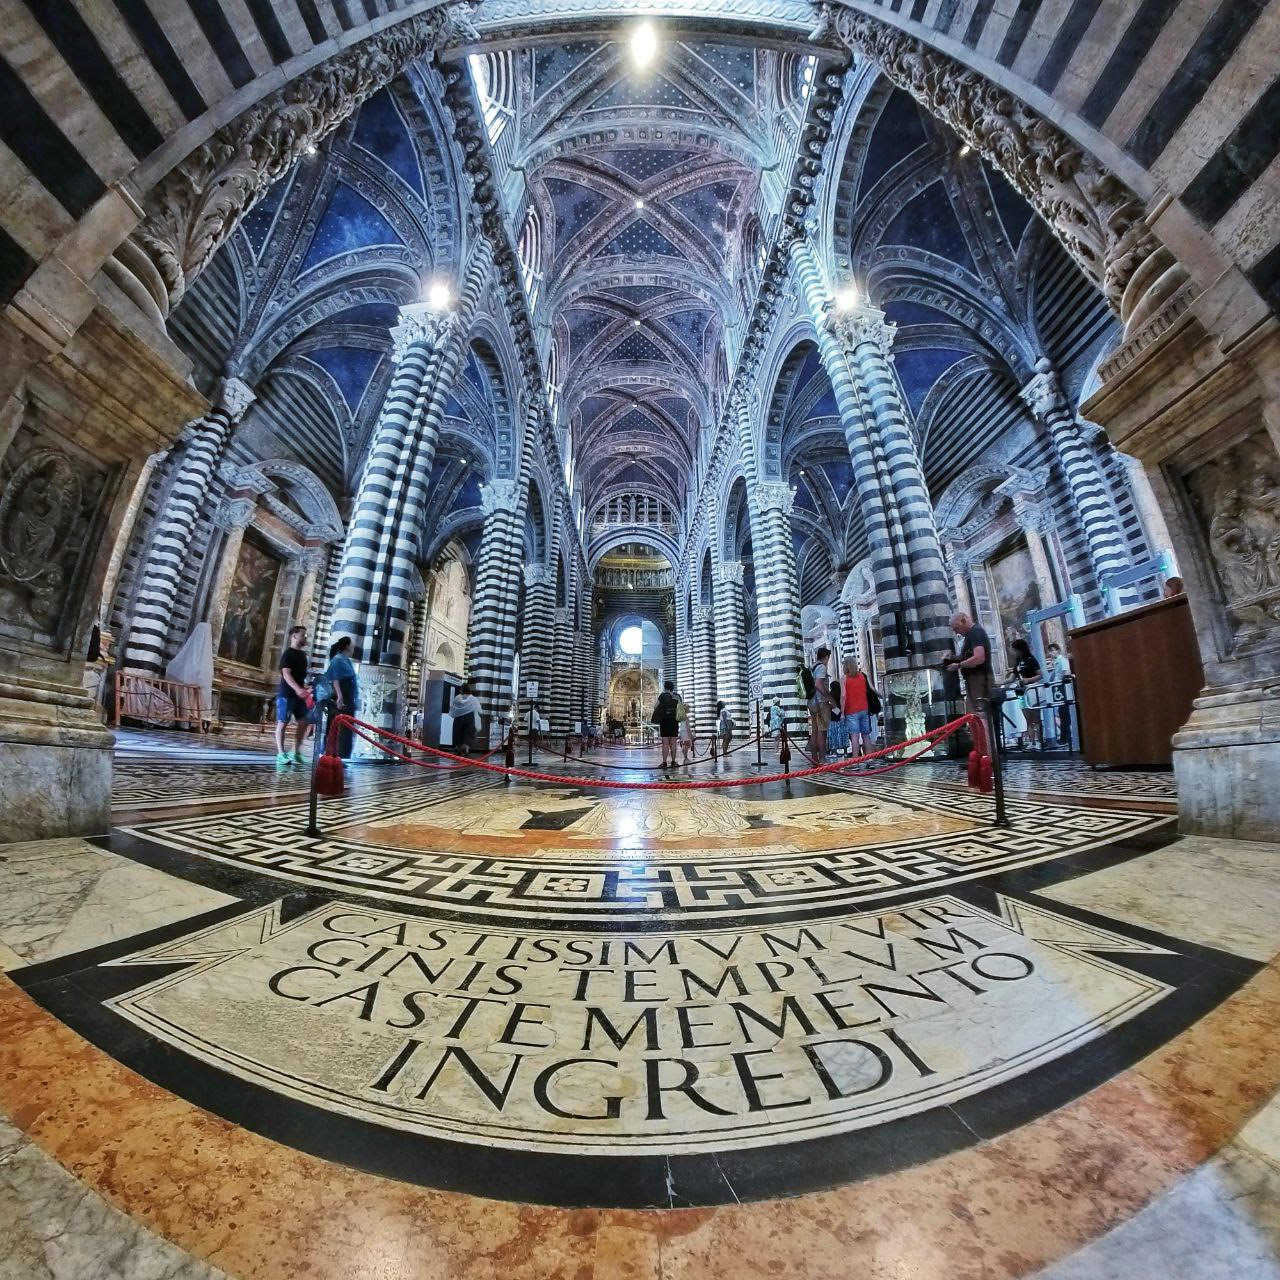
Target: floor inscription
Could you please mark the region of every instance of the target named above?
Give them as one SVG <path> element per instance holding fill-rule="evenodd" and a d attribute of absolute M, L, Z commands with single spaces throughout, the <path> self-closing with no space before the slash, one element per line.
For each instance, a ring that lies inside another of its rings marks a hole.
<path fill-rule="evenodd" d="M 855 1130 L 979 1092 L 1069 1052 L 1162 999 L 1171 988 L 1122 965 L 1123 953 L 1168 953 L 1024 902 L 1002 897 L 995 913 L 943 894 L 892 912 L 850 914 L 820 922 L 675 934 L 602 935 L 513 928 L 470 929 L 353 903 L 332 903 L 282 925 L 277 903 L 112 964 L 182 966 L 109 1002 L 116 1011 L 163 1041 L 229 1072 L 296 1099 L 384 1125 L 459 1141 L 540 1151 L 640 1154 L 706 1151 L 769 1145 Z"/>

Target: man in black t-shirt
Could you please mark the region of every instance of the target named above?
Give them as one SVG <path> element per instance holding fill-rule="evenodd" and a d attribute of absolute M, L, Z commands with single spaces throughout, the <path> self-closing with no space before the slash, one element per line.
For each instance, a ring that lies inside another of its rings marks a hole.
<path fill-rule="evenodd" d="M 305 627 L 297 626 L 289 631 L 289 645 L 282 655 L 279 666 L 280 678 L 277 691 L 275 732 L 277 751 L 277 765 L 303 765 L 301 750 L 307 730 L 306 680 L 309 662 L 305 649 L 307 635 Z M 285 752 L 284 741 L 286 725 L 291 718 L 295 721 L 295 741 L 292 755 Z"/>
<path fill-rule="evenodd" d="M 966 711 L 985 714 L 992 687 L 993 670 L 991 658 L 992 647 L 989 634 L 966 614 L 958 613 L 951 620 L 951 630 L 964 639 L 959 653 L 943 663 L 944 668 L 958 669 L 965 679 Z"/>

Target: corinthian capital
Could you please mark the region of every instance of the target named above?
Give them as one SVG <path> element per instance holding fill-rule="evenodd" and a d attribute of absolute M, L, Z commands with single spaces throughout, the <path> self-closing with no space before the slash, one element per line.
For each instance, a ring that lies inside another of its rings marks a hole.
<path fill-rule="evenodd" d="M 228 377 L 221 380 L 216 393 L 214 404 L 216 409 L 226 414 L 232 422 L 238 422 L 256 398 L 255 392 L 241 379 L 234 377 Z"/>
<path fill-rule="evenodd" d="M 843 311 L 829 304 L 826 322 L 828 328 L 846 351 L 852 352 L 861 346 L 869 345 L 885 358 L 890 354 L 897 326 L 886 320 L 884 312 L 876 308 L 864 305 Z"/>
<path fill-rule="evenodd" d="M 423 345 L 433 350 L 442 343 L 455 321 L 453 313 L 436 310 L 423 303 L 405 305 L 400 308 L 400 322 L 391 329 L 394 360 L 398 365 L 415 345 Z"/>
<path fill-rule="evenodd" d="M 1069 412 L 1059 378 L 1047 358 L 1041 358 L 1036 365 L 1037 372 L 1021 389 L 1020 395 L 1036 418 L 1043 420 L 1051 415 Z"/>
<path fill-rule="evenodd" d="M 190 283 L 265 190 L 418 57 L 434 48 L 447 24 L 439 8 L 380 31 L 288 82 L 222 127 L 151 189 L 145 199 L 143 220 L 131 237 L 157 268 L 168 297 L 155 299 L 163 311 L 175 307 Z"/>
<path fill-rule="evenodd" d="M 889 81 L 912 95 L 1006 177 L 1045 220 L 1066 249 L 1104 293 L 1113 310 L 1119 312 L 1124 288 L 1139 265 L 1161 246 L 1144 222 L 1143 200 L 1054 125 L 1004 89 L 950 57 L 885 22 L 837 4 L 830 24 L 824 15 L 823 33 L 833 29 L 849 48 L 877 65 Z"/>
<path fill-rule="evenodd" d="M 551 572 L 548 566 L 544 564 L 529 564 L 524 566 L 523 572 L 525 587 L 531 587 L 541 585 L 549 585 L 552 580 Z"/>
<path fill-rule="evenodd" d="M 723 584 L 739 584 L 743 583 L 744 567 L 741 561 L 727 561 L 718 565 L 716 569 L 716 581 Z"/>
<path fill-rule="evenodd" d="M 481 486 L 481 507 L 485 516 L 500 512 L 515 512 L 518 504 L 518 485 L 514 480 L 500 479 Z"/>
<path fill-rule="evenodd" d="M 251 521 L 256 507 L 255 502 L 247 497 L 225 500 L 213 513 L 212 522 L 217 528 L 228 532 L 247 527 Z"/>
<path fill-rule="evenodd" d="M 795 491 L 790 485 L 783 483 L 758 482 L 749 490 L 749 500 L 754 510 L 761 513 L 778 510 L 789 516 L 794 506 Z"/>

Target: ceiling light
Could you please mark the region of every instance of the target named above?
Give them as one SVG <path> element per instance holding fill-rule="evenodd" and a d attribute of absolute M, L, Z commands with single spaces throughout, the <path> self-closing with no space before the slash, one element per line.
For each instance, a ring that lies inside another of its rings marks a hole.
<path fill-rule="evenodd" d="M 856 285 L 851 281 L 843 285 L 836 294 L 835 299 L 836 306 L 839 311 L 846 312 L 853 310 L 859 303 L 859 292 Z"/>
<path fill-rule="evenodd" d="M 307 156 L 313 156 L 317 154 L 317 145 L 313 142 L 305 144 L 304 151 Z"/>
<path fill-rule="evenodd" d="M 429 282 L 424 291 L 424 298 L 428 306 L 434 311 L 444 311 L 450 308 L 452 301 L 452 291 L 446 281 L 437 279 Z"/>
<path fill-rule="evenodd" d="M 960 147 L 958 155 L 962 158 L 967 156 L 971 153 L 972 147 L 966 143 Z"/>
<path fill-rule="evenodd" d="M 633 65 L 641 71 L 650 67 L 656 59 L 658 51 L 658 37 L 657 30 L 651 22 L 644 21 L 638 24 L 632 29 L 630 40 L 630 54 Z"/>
<path fill-rule="evenodd" d="M 637 198 L 634 203 L 637 210 L 645 208 L 645 201 L 641 198 Z"/>
<path fill-rule="evenodd" d="M 638 319 L 633 319 L 632 326 L 637 328 L 641 327 L 641 321 Z"/>

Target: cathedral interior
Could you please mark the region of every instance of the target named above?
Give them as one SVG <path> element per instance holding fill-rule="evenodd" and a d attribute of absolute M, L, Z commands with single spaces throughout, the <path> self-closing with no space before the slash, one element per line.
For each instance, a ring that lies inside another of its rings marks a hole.
<path fill-rule="evenodd" d="M 0 1280 L 734 1279 L 793 1273 L 811 1280 L 1280 1280 L 1280 0 L 476 0 L 0 0 Z"/>

